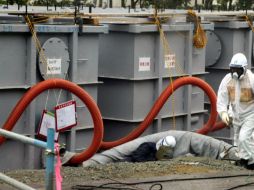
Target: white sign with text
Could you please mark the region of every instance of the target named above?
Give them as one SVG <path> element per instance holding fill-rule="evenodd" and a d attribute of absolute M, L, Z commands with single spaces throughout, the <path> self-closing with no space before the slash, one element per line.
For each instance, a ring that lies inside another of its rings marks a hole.
<path fill-rule="evenodd" d="M 139 71 L 150 71 L 151 64 L 150 57 L 140 57 L 139 60 Z"/>
<path fill-rule="evenodd" d="M 76 102 L 73 100 L 57 105 L 55 108 L 56 126 L 57 131 L 63 131 L 72 128 L 72 127 L 77 125 L 76 110 Z"/>
<path fill-rule="evenodd" d="M 61 59 L 47 59 L 47 74 L 61 74 Z"/>
<path fill-rule="evenodd" d="M 168 54 L 166 55 L 165 56 L 165 63 L 164 67 L 167 68 L 174 68 L 176 63 L 176 58 L 175 54 Z"/>
<path fill-rule="evenodd" d="M 55 123 L 55 117 L 53 113 L 49 112 L 46 110 L 44 110 L 42 116 L 39 128 L 37 135 L 43 139 L 45 140 L 47 137 L 47 132 L 48 128 L 52 128 L 56 130 Z M 55 135 L 54 140 L 57 141 L 58 141 L 59 133 L 55 131 Z"/>

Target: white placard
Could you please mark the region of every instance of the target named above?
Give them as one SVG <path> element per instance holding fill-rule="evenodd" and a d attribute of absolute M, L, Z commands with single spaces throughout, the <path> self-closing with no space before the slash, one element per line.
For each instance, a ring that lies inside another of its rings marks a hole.
<path fill-rule="evenodd" d="M 57 131 L 61 131 L 69 129 L 74 126 L 77 125 L 76 110 L 76 102 L 72 100 L 56 106 L 55 108 L 56 126 Z"/>
<path fill-rule="evenodd" d="M 56 131 L 55 126 L 55 118 L 54 114 L 45 110 L 44 109 L 42 116 L 38 132 L 38 136 L 44 138 L 42 139 L 46 139 L 47 137 L 47 132 L 48 128 L 54 128 Z M 54 136 L 55 141 L 57 141 L 59 136 L 59 133 L 55 131 L 55 138 Z"/>
<path fill-rule="evenodd" d="M 150 71 L 151 64 L 150 61 L 150 57 L 140 57 L 139 60 L 139 71 Z"/>
<path fill-rule="evenodd" d="M 168 54 L 163 58 L 165 58 L 165 62 L 164 67 L 167 68 L 174 68 L 176 63 L 176 58 L 175 54 Z"/>
<path fill-rule="evenodd" d="M 61 74 L 61 59 L 47 59 L 47 74 Z"/>

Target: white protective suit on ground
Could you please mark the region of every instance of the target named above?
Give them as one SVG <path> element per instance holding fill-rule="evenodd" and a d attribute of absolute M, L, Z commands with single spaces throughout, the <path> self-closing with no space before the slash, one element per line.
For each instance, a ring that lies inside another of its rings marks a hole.
<path fill-rule="evenodd" d="M 220 116 L 221 116 L 223 112 L 226 112 L 233 117 L 234 140 L 234 145 L 238 146 L 239 153 L 239 157 L 243 159 L 248 160 L 248 164 L 254 164 L 254 76 L 252 72 L 247 69 L 245 75 L 241 79 L 233 78 L 232 77 L 231 73 L 227 74 L 223 79 L 219 87 L 217 98 L 217 110 Z"/>
<path fill-rule="evenodd" d="M 211 137 L 187 131 L 178 131 L 171 130 L 162 132 L 141 137 L 110 149 L 96 154 L 89 159 L 83 162 L 83 167 L 91 166 L 98 164 L 104 164 L 124 160 L 135 150 L 144 142 L 152 142 L 156 143 L 161 139 L 170 136 L 174 137 L 176 142 L 173 153 L 173 158 L 177 157 L 191 154 L 196 156 L 209 157 L 215 159 L 225 159 L 236 160 L 240 159 L 236 155 L 237 151 L 236 147 L 233 147 L 229 144 L 223 141 L 221 141 Z M 68 162 L 74 154 L 74 153 L 67 152 L 62 159 L 62 163 L 64 164 Z"/>

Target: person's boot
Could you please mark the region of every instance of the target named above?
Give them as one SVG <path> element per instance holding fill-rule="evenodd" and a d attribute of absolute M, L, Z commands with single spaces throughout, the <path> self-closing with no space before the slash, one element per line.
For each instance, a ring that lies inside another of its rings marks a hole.
<path fill-rule="evenodd" d="M 235 163 L 236 166 L 241 166 L 242 167 L 247 168 L 248 162 L 248 160 L 244 159 L 239 159 L 241 160 L 237 160 Z"/>

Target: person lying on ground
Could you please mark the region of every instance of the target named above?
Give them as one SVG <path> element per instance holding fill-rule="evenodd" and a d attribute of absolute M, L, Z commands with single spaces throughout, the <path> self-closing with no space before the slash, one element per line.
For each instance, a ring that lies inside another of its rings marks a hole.
<path fill-rule="evenodd" d="M 83 162 L 81 166 L 85 167 L 98 164 L 105 164 L 107 163 L 124 161 L 131 162 L 138 162 L 153 161 L 165 159 L 170 159 L 175 158 L 181 156 L 189 155 L 203 157 L 207 157 L 215 159 L 225 159 L 234 161 L 238 161 L 240 157 L 237 157 L 237 148 L 223 141 L 207 136 L 188 131 L 184 131 L 168 130 L 170 131 L 162 132 L 158 133 L 141 137 L 126 143 L 96 154 L 89 159 Z M 66 152 L 62 159 L 62 163 L 65 164 L 70 160 L 74 153 Z M 170 146 L 165 146 L 167 142 Z"/>

